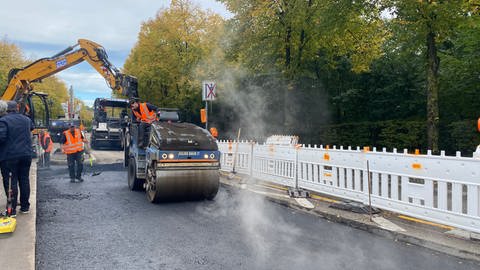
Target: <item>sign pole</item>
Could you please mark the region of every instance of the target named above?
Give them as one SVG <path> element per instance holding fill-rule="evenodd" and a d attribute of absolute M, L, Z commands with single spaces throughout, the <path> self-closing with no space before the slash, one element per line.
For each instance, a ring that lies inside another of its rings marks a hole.
<path fill-rule="evenodd" d="M 203 81 L 202 84 L 202 100 L 205 101 L 205 129 L 209 130 L 208 129 L 208 112 L 209 110 L 208 105 L 209 101 L 211 101 L 215 100 L 216 96 L 216 83 L 213 81 Z"/>
<path fill-rule="evenodd" d="M 206 116 L 205 129 L 208 130 L 208 102 L 206 99 L 205 104 L 206 114 L 205 114 Z"/>

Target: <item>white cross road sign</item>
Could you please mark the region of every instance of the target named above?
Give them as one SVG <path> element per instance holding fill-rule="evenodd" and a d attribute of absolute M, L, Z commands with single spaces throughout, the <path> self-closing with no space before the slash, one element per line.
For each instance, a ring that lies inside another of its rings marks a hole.
<path fill-rule="evenodd" d="M 204 81 L 202 84 L 202 100 L 205 101 L 212 101 L 216 99 L 216 83 L 212 81 Z"/>

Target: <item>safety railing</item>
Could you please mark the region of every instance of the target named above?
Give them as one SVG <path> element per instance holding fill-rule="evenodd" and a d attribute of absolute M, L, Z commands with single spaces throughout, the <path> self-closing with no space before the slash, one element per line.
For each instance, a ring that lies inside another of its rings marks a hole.
<path fill-rule="evenodd" d="M 221 165 L 223 171 L 233 171 L 248 175 L 254 178 L 275 183 L 294 188 L 299 188 L 361 202 L 367 204 L 370 192 L 372 206 L 407 215 L 480 233 L 480 159 L 461 157 L 459 152 L 456 156 L 432 155 L 429 151 L 426 155 L 410 154 L 405 150 L 399 154 L 395 148 L 392 153 L 385 150 L 378 151 L 374 148 L 370 151 L 358 148 L 354 149 L 320 147 L 258 144 L 244 141 L 236 142 L 220 141 L 218 145 L 222 154 Z M 368 173 L 370 174 L 370 188 Z"/>

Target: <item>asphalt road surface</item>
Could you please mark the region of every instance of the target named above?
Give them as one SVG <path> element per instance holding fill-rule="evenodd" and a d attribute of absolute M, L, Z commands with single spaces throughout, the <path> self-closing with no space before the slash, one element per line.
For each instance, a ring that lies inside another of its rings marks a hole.
<path fill-rule="evenodd" d="M 38 203 L 36 261 L 37 269 L 225 269 L 434 269 L 480 269 L 480 265 L 418 247 L 386 239 L 343 225 L 331 223 L 323 219 L 281 206 L 263 199 L 260 195 L 222 187 L 214 201 L 152 204 L 147 201 L 143 192 L 132 192 L 127 188 L 126 172 L 120 163 L 107 164 L 121 159 L 122 152 L 96 151 L 95 155 L 101 164 L 95 164 L 93 168 L 86 166 L 85 183 L 70 183 L 66 166 L 54 166 L 51 170 L 39 172 L 37 194 Z M 91 177 L 93 171 L 102 171 L 100 175 Z M 109 162 L 102 162 L 102 156 L 106 157 Z"/>

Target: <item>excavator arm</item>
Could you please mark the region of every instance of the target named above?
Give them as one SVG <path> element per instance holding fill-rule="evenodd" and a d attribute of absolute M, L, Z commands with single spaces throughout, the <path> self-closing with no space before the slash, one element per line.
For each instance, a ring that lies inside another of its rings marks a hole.
<path fill-rule="evenodd" d="M 102 46 L 94 42 L 84 39 L 79 39 L 77 44 L 66 49 L 49 58 L 42 58 L 20 69 L 12 69 L 9 74 L 7 86 L 1 98 L 3 100 L 15 100 L 25 104 L 25 100 L 31 95 L 32 89 L 31 83 L 41 82 L 41 80 L 82 62 L 85 60 L 100 74 L 104 77 L 111 89 L 129 97 L 138 97 L 137 86 L 137 78 L 122 73 L 109 62 L 106 52 Z"/>

